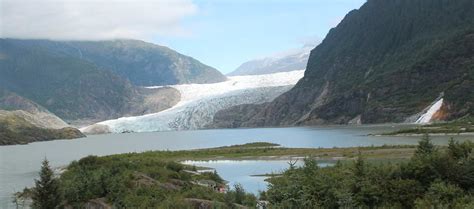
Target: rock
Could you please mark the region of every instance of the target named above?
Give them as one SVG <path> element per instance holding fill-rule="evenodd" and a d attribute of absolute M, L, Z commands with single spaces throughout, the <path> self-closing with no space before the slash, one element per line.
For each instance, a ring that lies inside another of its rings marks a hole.
<path fill-rule="evenodd" d="M 94 124 L 80 129 L 80 131 L 86 134 L 92 134 L 90 135 L 99 134 L 104 134 L 111 133 L 109 126 L 101 124 Z"/>

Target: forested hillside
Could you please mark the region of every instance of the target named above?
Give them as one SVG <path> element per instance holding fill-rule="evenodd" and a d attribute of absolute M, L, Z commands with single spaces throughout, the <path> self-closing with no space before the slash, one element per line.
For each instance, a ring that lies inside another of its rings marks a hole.
<path fill-rule="evenodd" d="M 343 124 L 351 122 L 372 123 L 403 122 L 409 117 L 423 110 L 441 95 L 444 99 L 443 106 L 436 116 L 436 120 L 449 120 L 473 114 L 474 94 L 474 2 L 470 0 L 370 0 L 359 9 L 348 13 L 339 25 L 330 31 L 324 41 L 311 52 L 304 78 L 291 90 L 264 107 L 265 108 L 241 126 L 267 126 L 308 124 Z"/>
<path fill-rule="evenodd" d="M 191 57 L 183 55 L 167 47 L 153 44 L 138 40 L 127 39 L 127 40 L 87 41 L 60 41 L 38 40 L 8 40 L 28 47 L 38 47 L 55 54 L 59 56 L 69 56 L 95 64 L 99 69 L 111 71 L 123 79 L 128 80 L 134 85 L 141 86 L 151 86 L 190 83 L 213 83 L 226 80 L 225 76 L 215 69 L 202 63 Z"/>
<path fill-rule="evenodd" d="M 57 56 L 39 47 L 29 47 L 4 39 L 0 39 L 0 52 L 1 56 L 0 63 L 0 87 L 27 98 L 37 103 L 64 119 L 91 118 L 107 118 L 117 116 L 126 109 L 128 108 L 129 103 L 133 100 L 136 93 L 132 85 L 127 81 L 106 70 L 99 70 L 97 66 L 89 62 L 71 57 Z"/>

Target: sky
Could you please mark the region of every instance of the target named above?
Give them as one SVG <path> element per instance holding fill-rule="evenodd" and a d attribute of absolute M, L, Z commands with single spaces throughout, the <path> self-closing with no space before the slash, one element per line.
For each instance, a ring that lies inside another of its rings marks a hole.
<path fill-rule="evenodd" d="M 359 8 L 366 0 L 181 0 L 0 0 L 0 37 L 5 38 L 13 38 L 65 40 L 102 40 L 122 38 L 140 39 L 169 47 L 181 53 L 192 57 L 225 73 L 231 72 L 244 62 L 303 47 L 303 45 L 315 45 L 323 40 L 330 28 L 335 27 L 349 11 Z"/>

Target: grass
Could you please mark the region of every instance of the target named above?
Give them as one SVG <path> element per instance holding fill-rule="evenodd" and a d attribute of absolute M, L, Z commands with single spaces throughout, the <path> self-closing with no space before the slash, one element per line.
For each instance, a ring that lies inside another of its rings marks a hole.
<path fill-rule="evenodd" d="M 435 123 L 416 127 L 403 129 L 391 132 L 380 134 L 383 135 L 391 136 L 402 135 L 410 135 L 433 134 L 453 134 L 470 133 L 474 133 L 474 117 L 470 116 L 453 121 L 444 123 Z"/>
<path fill-rule="evenodd" d="M 406 159 L 412 156 L 416 146 L 408 145 L 386 145 L 378 147 L 362 147 L 340 148 L 289 148 L 272 146 L 273 147 L 265 146 L 271 143 L 255 143 L 205 149 L 174 151 L 151 151 L 140 153 L 130 153 L 107 156 L 106 158 L 127 158 L 133 161 L 137 160 L 143 157 L 159 159 L 166 161 L 202 160 L 247 160 L 264 159 L 269 160 L 276 159 L 290 159 L 294 157 L 311 157 L 320 160 L 342 160 L 354 158 L 360 154 L 369 160 L 372 159 L 395 160 Z"/>

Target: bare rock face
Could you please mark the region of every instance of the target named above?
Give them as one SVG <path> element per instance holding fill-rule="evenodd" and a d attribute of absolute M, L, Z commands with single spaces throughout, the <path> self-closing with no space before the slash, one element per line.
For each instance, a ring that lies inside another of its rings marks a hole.
<path fill-rule="evenodd" d="M 233 128 L 244 127 L 248 126 L 247 122 L 252 118 L 259 112 L 265 108 L 268 103 L 261 104 L 245 104 L 233 106 L 225 109 L 219 110 L 214 116 L 213 121 L 209 128 Z"/>
<path fill-rule="evenodd" d="M 84 133 L 93 135 L 96 134 L 104 134 L 111 133 L 111 128 L 110 130 L 109 126 L 100 124 L 95 124 L 79 129 Z"/>
<path fill-rule="evenodd" d="M 165 110 L 174 106 L 179 102 L 181 97 L 180 93 L 177 89 L 170 87 L 164 87 L 160 88 L 140 88 L 139 91 L 140 98 L 137 102 L 132 105 L 129 112 L 124 114 L 123 116 L 134 116 L 155 113 Z"/>
<path fill-rule="evenodd" d="M 55 115 L 51 113 L 41 106 L 29 100 L 18 95 L 5 90 L 0 89 L 0 145 L 23 144 L 37 141 L 41 141 L 57 139 L 69 139 L 83 137 L 85 136 L 78 130 L 69 126 L 68 124 Z"/>
<path fill-rule="evenodd" d="M 69 127 L 69 125 L 61 119 L 55 115 L 51 113 L 43 107 L 37 104 L 30 100 L 8 91 L 0 88 L 0 111 L 4 109 L 3 114 L 6 114 L 8 110 L 10 113 L 23 118 L 34 125 L 41 128 L 61 129 L 62 128 Z"/>
<path fill-rule="evenodd" d="M 84 208 L 87 209 L 110 209 L 114 208 L 112 206 L 108 204 L 105 198 L 96 198 L 98 199 L 94 199 L 90 200 L 84 204 Z"/>
<path fill-rule="evenodd" d="M 24 119 L 34 125 L 41 128 L 58 129 L 64 128 L 66 127 L 70 127 L 68 124 L 53 114 L 52 114 L 48 112 L 37 112 L 31 113 L 26 111 L 20 110 L 14 110 L 16 111 L 11 111 L 11 113 L 16 114 L 15 115 Z"/>
<path fill-rule="evenodd" d="M 84 137 L 84 136 L 80 131 L 76 129 L 71 127 L 55 128 L 45 128 L 44 125 L 48 125 L 44 121 L 40 121 L 32 114 L 22 110 L 10 111 L 0 110 L 0 145 L 26 144 L 31 142 L 52 140 L 55 139 L 68 139 Z"/>

